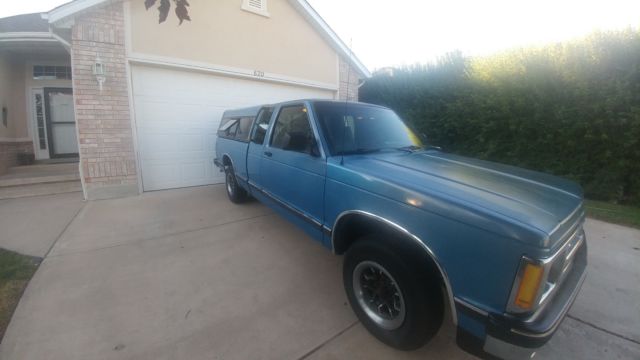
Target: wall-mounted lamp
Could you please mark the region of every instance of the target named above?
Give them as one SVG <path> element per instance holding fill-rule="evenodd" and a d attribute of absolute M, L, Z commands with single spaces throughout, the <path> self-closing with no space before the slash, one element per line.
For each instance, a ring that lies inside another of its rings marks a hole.
<path fill-rule="evenodd" d="M 95 77 L 96 75 L 96 79 L 98 82 L 100 91 L 102 91 L 104 82 L 106 81 L 106 67 L 99 56 L 98 56 L 95 61 L 95 62 L 93 66 L 93 73 Z"/>

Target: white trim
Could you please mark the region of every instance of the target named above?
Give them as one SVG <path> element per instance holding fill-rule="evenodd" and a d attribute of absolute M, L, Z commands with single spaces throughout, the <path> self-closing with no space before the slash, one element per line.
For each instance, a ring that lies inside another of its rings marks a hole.
<path fill-rule="evenodd" d="M 0 137 L 0 142 L 7 142 L 11 143 L 18 142 L 31 142 L 32 140 L 32 139 L 28 137 L 18 138 L 14 138 Z"/>
<path fill-rule="evenodd" d="M 263 71 L 239 68 L 207 63 L 192 61 L 176 58 L 136 53 L 132 52 L 128 57 L 129 62 L 134 64 L 151 65 L 195 71 L 218 74 L 255 80 L 282 83 L 333 91 L 337 91 L 340 84 L 332 84 L 297 78 L 278 74 L 262 72 Z"/>
<path fill-rule="evenodd" d="M 7 38 L 22 38 L 43 39 L 51 39 L 53 38 L 50 32 L 4 32 L 4 33 L 0 33 L 0 39 Z"/>
<path fill-rule="evenodd" d="M 107 1 L 108 0 L 74 0 L 55 8 L 47 13 L 47 18 L 50 23 L 54 23 L 59 21 L 78 12 L 82 11 L 91 7 Z"/>
<path fill-rule="evenodd" d="M 137 184 L 138 188 L 138 194 L 142 194 L 144 192 L 142 175 L 141 158 L 139 152 L 140 147 L 138 141 L 134 99 L 133 84 L 131 65 L 130 61 L 126 61 L 125 66 L 130 115 L 129 115 L 132 134 L 136 173 Z M 123 12 L 125 36 L 125 56 L 128 58 L 131 53 L 131 15 L 130 2 L 123 3 Z"/>
<path fill-rule="evenodd" d="M 306 0 L 288 0 L 294 7 L 325 39 L 342 56 L 350 62 L 355 69 L 359 72 L 361 76 L 368 78 L 372 76 L 368 70 L 321 17 L 308 3 Z M 110 0 L 75 0 L 54 9 L 48 12 L 47 17 L 50 24 L 58 22 L 76 13 Z"/>
<path fill-rule="evenodd" d="M 48 159 L 50 158 L 49 151 L 49 142 L 46 124 L 46 111 L 44 101 L 44 87 L 32 86 L 28 88 L 29 96 L 29 100 L 28 105 L 30 105 L 28 110 L 30 115 L 31 123 L 30 121 L 31 137 L 33 142 L 34 152 L 36 160 Z M 37 123 L 37 112 L 35 108 L 36 105 L 35 100 L 35 94 L 40 94 L 42 98 L 42 107 L 44 127 L 44 131 L 45 149 L 40 149 L 38 128 Z"/>
<path fill-rule="evenodd" d="M 311 24 L 316 30 L 325 35 L 325 39 L 348 61 L 363 77 L 371 78 L 371 74 L 369 71 L 360 61 L 347 46 L 311 6 L 306 0 L 288 0 Z"/>
<path fill-rule="evenodd" d="M 48 32 L 7 32 L 5 33 L 0 33 L 0 42 L 59 42 Z"/>

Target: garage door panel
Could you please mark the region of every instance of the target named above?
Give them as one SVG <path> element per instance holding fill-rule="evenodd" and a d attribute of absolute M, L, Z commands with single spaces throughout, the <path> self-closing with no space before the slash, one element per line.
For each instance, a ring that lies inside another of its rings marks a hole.
<path fill-rule="evenodd" d="M 158 126 L 170 126 L 175 127 L 183 122 L 187 122 L 193 124 L 201 123 L 205 127 L 208 119 L 205 109 L 202 105 L 171 103 L 164 103 L 153 101 L 149 101 L 142 99 L 136 105 L 136 114 L 141 120 L 138 125 L 142 127 L 147 126 L 157 127 Z"/>
<path fill-rule="evenodd" d="M 148 160 L 141 162 L 147 170 L 143 178 L 146 191 L 158 190 L 170 188 L 193 186 L 198 186 L 213 179 L 214 182 L 220 182 L 225 179 L 214 166 L 203 160 L 192 162 L 177 162 L 168 160 Z"/>
<path fill-rule="evenodd" d="M 224 176 L 214 166 L 216 134 L 223 112 L 228 109 L 305 98 L 333 98 L 333 91 L 308 88 L 265 82 L 226 77 L 193 72 L 173 70 L 142 66 L 132 66 L 132 73 L 135 117 L 139 160 L 142 174 L 143 187 L 145 191 L 180 187 L 204 185 L 224 182 Z"/>

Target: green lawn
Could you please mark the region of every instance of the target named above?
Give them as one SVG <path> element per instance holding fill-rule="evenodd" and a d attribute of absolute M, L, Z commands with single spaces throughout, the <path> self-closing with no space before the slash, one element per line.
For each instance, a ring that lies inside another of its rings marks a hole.
<path fill-rule="evenodd" d="M 588 216 L 601 220 L 609 222 L 633 227 L 640 228 L 640 208 L 636 207 L 620 205 L 600 201 L 586 200 L 585 205 Z"/>
<path fill-rule="evenodd" d="M 6 250 L 0 249 L 0 342 L 3 337 L 12 315 L 25 288 L 40 263 L 41 259 L 22 255 L 12 252 Z"/>

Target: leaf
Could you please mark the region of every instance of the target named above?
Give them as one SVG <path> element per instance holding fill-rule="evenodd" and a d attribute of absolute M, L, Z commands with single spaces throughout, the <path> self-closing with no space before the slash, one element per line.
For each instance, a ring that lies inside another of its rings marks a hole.
<path fill-rule="evenodd" d="M 160 6 L 158 7 L 159 15 L 159 23 L 163 23 L 167 19 L 170 8 L 170 0 L 160 0 Z"/>
<path fill-rule="evenodd" d="M 145 0 L 145 2 L 144 2 L 146 10 L 147 10 L 153 6 L 154 6 L 157 1 L 158 0 Z"/>
<path fill-rule="evenodd" d="M 175 13 L 179 20 L 179 25 L 181 25 L 184 20 L 191 21 L 188 11 L 187 6 L 188 8 L 189 4 L 186 0 L 175 0 L 176 4 Z"/>

